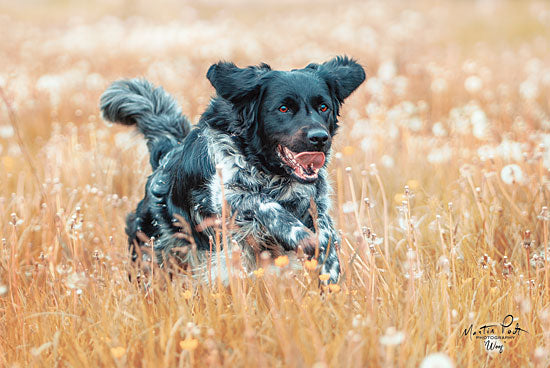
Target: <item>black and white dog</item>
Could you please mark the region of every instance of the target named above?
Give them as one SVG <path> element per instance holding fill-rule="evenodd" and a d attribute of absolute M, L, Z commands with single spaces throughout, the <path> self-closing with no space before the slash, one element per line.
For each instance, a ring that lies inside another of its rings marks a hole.
<path fill-rule="evenodd" d="M 265 64 L 240 69 L 230 62 L 220 62 L 209 67 L 207 77 L 217 92 L 194 129 L 174 100 L 161 88 L 155 88 L 145 80 L 124 80 L 113 83 L 101 97 L 101 109 L 105 120 L 136 126 L 147 140 L 153 172 L 147 181 L 144 198 L 127 218 L 127 232 L 133 259 L 151 260 L 151 244 L 154 249 L 154 255 L 162 266 L 168 258 L 175 259 L 193 269 L 204 269 L 204 262 L 212 247 L 212 238 L 215 233 L 214 222 L 206 219 L 220 218 L 224 197 L 234 219 L 229 245 L 241 247 L 243 264 L 248 271 L 255 270 L 259 252 L 268 251 L 274 256 L 295 251 L 300 247 L 311 257 L 317 255 L 322 274 L 330 274 L 329 283 L 338 282 L 340 267 L 335 243 L 338 238 L 329 215 L 331 191 L 326 169 L 330 153 L 332 138 L 337 131 L 339 110 L 343 102 L 365 79 L 365 72 L 358 63 L 347 57 L 337 57 L 322 64 L 311 64 L 304 68 L 290 71 L 275 71 Z M 222 253 L 212 259 L 213 263 L 221 256 L 220 273 L 225 275 L 228 267 Z M 190 244 L 196 244 L 196 252 L 186 251 Z"/>

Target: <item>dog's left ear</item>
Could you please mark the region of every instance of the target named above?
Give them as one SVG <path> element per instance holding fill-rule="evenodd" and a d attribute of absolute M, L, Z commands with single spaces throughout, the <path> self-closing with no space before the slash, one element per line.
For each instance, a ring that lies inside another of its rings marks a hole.
<path fill-rule="evenodd" d="M 366 75 L 363 67 L 354 60 L 346 56 L 338 56 L 333 59 L 320 65 L 316 64 L 310 64 L 305 68 L 315 70 L 327 83 L 341 104 L 365 79 Z"/>
<path fill-rule="evenodd" d="M 230 62 L 219 62 L 210 67 L 207 73 L 207 78 L 215 89 L 218 95 L 236 105 L 247 102 L 255 95 L 259 93 L 261 85 L 260 82 L 261 76 L 272 69 L 266 64 L 262 64 L 258 66 L 252 66 L 245 68 L 239 68 L 234 64 Z"/>

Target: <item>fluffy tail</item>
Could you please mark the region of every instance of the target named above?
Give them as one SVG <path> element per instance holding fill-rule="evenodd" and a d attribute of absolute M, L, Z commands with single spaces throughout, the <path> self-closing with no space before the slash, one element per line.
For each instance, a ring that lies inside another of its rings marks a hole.
<path fill-rule="evenodd" d="M 145 79 L 117 80 L 101 95 L 100 106 L 103 116 L 107 120 L 127 125 L 137 125 L 137 129 L 145 136 L 150 153 L 150 162 L 154 170 L 158 167 L 161 158 L 185 138 L 191 129 L 191 125 L 187 118 L 181 114 L 181 110 L 178 106 L 174 98 L 167 93 L 160 87 L 156 88 Z"/>

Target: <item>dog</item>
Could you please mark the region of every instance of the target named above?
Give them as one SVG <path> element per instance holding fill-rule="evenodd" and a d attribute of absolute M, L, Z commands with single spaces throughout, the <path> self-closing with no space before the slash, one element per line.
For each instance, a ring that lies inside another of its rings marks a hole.
<path fill-rule="evenodd" d="M 204 269 L 206 259 L 216 263 L 210 266 L 226 276 L 228 267 L 224 250 L 211 258 L 213 244 L 224 208 L 234 224 L 228 231 L 231 240 L 223 243 L 233 251 L 237 248 L 242 253 L 241 262 L 248 273 L 258 267 L 259 254 L 266 251 L 275 256 L 294 253 L 300 249 L 310 258 L 316 257 L 321 273 L 330 275 L 328 283 L 338 283 L 340 268 L 337 250 L 338 235 L 329 214 L 331 189 L 326 168 L 330 158 L 332 140 L 337 131 L 339 112 L 344 101 L 365 79 L 365 71 L 359 63 L 347 56 L 339 56 L 321 64 L 311 63 L 304 68 L 287 71 L 272 70 L 268 64 L 240 68 L 230 62 L 221 61 L 211 66 L 206 75 L 216 92 L 195 128 L 183 114 L 175 100 L 160 87 L 156 88 L 146 80 L 138 79 L 116 81 L 101 95 L 100 106 L 104 120 L 135 126 L 146 138 L 152 170 L 145 187 L 145 196 L 128 216 L 126 230 L 133 261 L 150 262 L 153 256 L 161 267 L 170 259 L 192 270 Z"/>

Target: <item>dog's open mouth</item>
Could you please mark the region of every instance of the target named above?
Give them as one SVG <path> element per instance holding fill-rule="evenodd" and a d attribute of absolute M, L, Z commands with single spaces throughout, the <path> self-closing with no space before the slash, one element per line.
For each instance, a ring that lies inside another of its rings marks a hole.
<path fill-rule="evenodd" d="M 298 178 L 305 181 L 312 181 L 317 179 L 319 170 L 322 168 L 325 162 L 325 153 L 316 151 L 310 152 L 304 152 L 296 153 L 285 147 L 278 145 L 277 149 L 277 153 L 282 162 L 292 169 L 292 173 Z"/>

